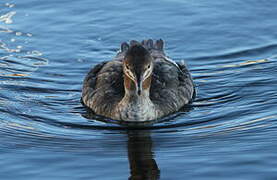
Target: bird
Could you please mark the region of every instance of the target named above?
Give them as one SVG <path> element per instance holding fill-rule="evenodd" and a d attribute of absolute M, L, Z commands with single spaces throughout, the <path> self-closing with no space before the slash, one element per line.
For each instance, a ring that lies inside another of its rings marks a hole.
<path fill-rule="evenodd" d="M 150 39 L 140 42 L 132 39 L 129 43 L 125 42 L 122 43 L 119 51 L 111 61 L 105 61 L 98 64 L 91 69 L 83 80 L 82 96 L 81 100 L 85 106 L 92 110 L 95 114 L 112 119 L 121 121 L 144 122 L 158 119 L 176 112 L 186 105 L 192 102 L 195 96 L 195 86 L 191 75 L 184 61 L 176 62 L 171 59 L 165 54 L 164 47 L 165 42 L 161 39 L 157 40 Z"/>

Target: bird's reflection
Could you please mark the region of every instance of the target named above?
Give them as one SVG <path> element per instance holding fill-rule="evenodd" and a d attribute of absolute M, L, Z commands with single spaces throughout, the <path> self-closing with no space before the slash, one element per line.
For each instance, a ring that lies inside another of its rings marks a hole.
<path fill-rule="evenodd" d="M 133 131 L 128 131 L 128 155 L 130 170 L 130 174 L 129 180 L 158 180 L 160 176 L 160 171 L 154 158 L 154 154 L 152 150 L 152 140 L 149 131 L 144 131 L 146 130 L 141 131 L 137 130 L 131 130 Z"/>
<path fill-rule="evenodd" d="M 89 109 L 85 107 L 78 107 L 80 108 L 75 110 L 83 115 L 84 118 L 91 119 L 93 123 L 96 120 L 100 122 L 105 122 L 107 125 L 102 126 L 97 124 L 95 125 L 89 125 L 90 128 L 104 129 L 111 130 L 119 130 L 124 131 L 124 134 L 127 133 L 128 139 L 127 145 L 128 151 L 128 155 L 130 170 L 130 174 L 129 180 L 160 180 L 160 171 L 154 158 L 154 154 L 152 150 L 152 145 L 153 143 L 151 137 L 151 130 L 159 128 L 176 127 L 181 126 L 179 125 L 185 126 L 189 124 L 194 124 L 190 122 L 178 123 L 164 124 L 161 122 L 167 122 L 171 121 L 189 111 L 193 109 L 193 106 L 185 106 L 177 113 L 162 119 L 158 119 L 157 121 L 142 122 L 136 123 L 114 120 L 97 115 Z M 122 126 L 113 126 L 113 124 L 118 124 Z M 158 122 L 161 124 L 154 126 Z"/>

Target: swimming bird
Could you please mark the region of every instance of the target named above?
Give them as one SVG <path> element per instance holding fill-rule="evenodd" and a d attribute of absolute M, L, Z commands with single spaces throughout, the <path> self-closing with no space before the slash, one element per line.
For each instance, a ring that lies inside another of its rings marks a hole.
<path fill-rule="evenodd" d="M 184 62 L 177 63 L 167 57 L 164 51 L 164 41 L 160 39 L 156 41 L 150 39 L 140 42 L 133 40 L 129 43 L 123 42 L 119 51 L 113 60 L 103 62 L 92 68 L 84 79 L 82 93 L 82 100 L 83 104 L 92 110 L 96 114 L 117 120 L 130 121 L 145 121 L 157 119 L 177 111 L 185 105 L 192 101 L 195 93 L 194 83 L 189 71 Z"/>

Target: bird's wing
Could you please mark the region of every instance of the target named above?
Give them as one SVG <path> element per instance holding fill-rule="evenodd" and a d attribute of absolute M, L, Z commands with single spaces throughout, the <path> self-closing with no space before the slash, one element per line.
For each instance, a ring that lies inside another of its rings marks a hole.
<path fill-rule="evenodd" d="M 86 77 L 84 81 L 82 96 L 82 99 L 85 105 L 89 107 L 98 114 L 102 114 L 107 115 L 112 112 L 113 109 L 122 98 L 123 98 L 124 94 L 123 74 L 122 67 L 122 61 L 110 61 L 108 62 L 104 62 L 95 66 L 91 70 Z"/>
<path fill-rule="evenodd" d="M 155 63 L 152 79 L 150 91 L 150 98 L 159 109 L 166 114 L 173 112 L 187 104 L 192 100 L 194 92 L 194 87 L 192 79 L 188 70 L 186 66 L 182 64 L 176 63 L 178 67 L 177 68 L 175 64 L 169 63 L 163 58 L 157 58 L 154 63 Z"/>

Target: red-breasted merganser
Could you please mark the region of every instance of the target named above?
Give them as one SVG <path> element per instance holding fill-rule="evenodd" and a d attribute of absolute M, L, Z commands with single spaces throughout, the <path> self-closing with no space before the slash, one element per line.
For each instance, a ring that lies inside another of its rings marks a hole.
<path fill-rule="evenodd" d="M 91 69 L 84 80 L 82 92 L 82 102 L 95 113 L 112 119 L 128 121 L 142 121 L 153 120 L 170 114 L 177 111 L 185 105 L 191 102 L 193 99 L 195 91 L 191 75 L 184 63 L 176 63 L 165 55 L 164 50 L 164 44 L 163 40 L 158 40 L 153 43 L 153 39 L 145 40 L 140 43 L 133 40 L 129 44 L 125 42 L 121 44 L 121 50 L 113 60 L 100 63 Z"/>

